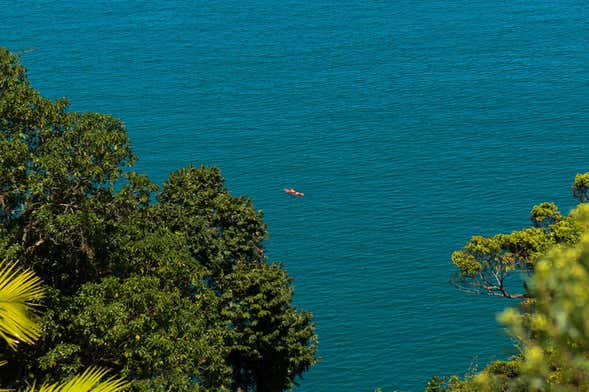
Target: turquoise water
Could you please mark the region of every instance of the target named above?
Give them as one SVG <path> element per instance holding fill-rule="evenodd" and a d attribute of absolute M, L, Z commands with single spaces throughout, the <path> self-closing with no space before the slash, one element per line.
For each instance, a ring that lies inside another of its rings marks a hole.
<path fill-rule="evenodd" d="M 586 148 L 589 98 L 589 8 L 583 0 L 493 2 L 484 0 L 412 1 L 218 1 L 81 1 L 75 3 L 62 1 L 0 1 L 0 44 L 14 50 L 35 49 L 21 56 L 35 87 L 48 97 L 70 96 L 74 110 L 109 112 L 125 120 L 139 161 L 137 168 L 161 183 L 171 170 L 191 163 L 220 165 L 232 193 L 250 195 L 269 223 L 268 252 L 273 259 L 282 261 L 296 280 L 296 304 L 315 313 L 322 361 L 308 372 L 297 391 L 372 391 L 375 387 L 419 391 L 433 374 L 463 374 L 471 364 L 508 356 L 511 344 L 494 317 L 508 302 L 456 292 L 447 282 L 453 269 L 448 256 L 472 235 L 514 230 L 527 225 L 531 205 L 546 200 L 557 201 L 566 212 L 574 205 L 568 188 L 576 171 L 588 171 Z M 281 191 L 287 185 L 306 193 L 304 198 L 292 198 Z"/>

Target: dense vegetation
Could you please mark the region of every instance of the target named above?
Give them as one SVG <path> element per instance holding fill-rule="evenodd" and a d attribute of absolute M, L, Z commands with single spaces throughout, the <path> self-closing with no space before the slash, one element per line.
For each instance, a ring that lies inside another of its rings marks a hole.
<path fill-rule="evenodd" d="M 0 338 L 13 349 L 18 349 L 19 344 L 34 344 L 41 334 L 40 325 L 32 318 L 38 311 L 38 300 L 43 300 L 45 293 L 40 278 L 31 271 L 20 269 L 16 263 L 0 262 Z M 66 382 L 51 384 L 45 384 L 38 386 L 34 383 L 26 388 L 26 392 L 117 392 L 126 389 L 129 383 L 119 378 L 112 376 L 104 381 L 107 369 L 89 368 L 83 373 L 75 376 Z M 6 365 L 6 361 L 1 361 L 0 366 Z"/>
<path fill-rule="evenodd" d="M 32 270 L 44 281 L 46 293 L 40 318 L 41 334 L 37 344 L 2 351 L 8 364 L 0 369 L 0 386 L 18 388 L 34 379 L 40 382 L 62 381 L 92 366 L 107 367 L 131 382 L 130 391 L 281 391 L 289 388 L 316 360 L 316 338 L 310 314 L 292 306 L 292 280 L 280 264 L 268 262 L 261 242 L 267 235 L 261 212 L 257 211 L 248 198 L 229 195 L 219 170 L 213 167 L 188 167 L 174 171 L 160 189 L 146 177 L 130 170 L 135 160 L 123 122 L 104 114 L 71 112 L 65 99 L 54 101 L 42 97 L 30 84 L 16 56 L 0 48 L 0 261 Z"/>
<path fill-rule="evenodd" d="M 531 210 L 532 227 L 509 234 L 500 234 L 489 237 L 474 236 L 463 249 L 453 253 L 452 259 L 459 270 L 453 281 L 460 289 L 481 294 L 511 298 L 524 298 L 517 308 L 508 308 L 500 315 L 500 321 L 506 325 L 517 342 L 518 354 L 508 361 L 496 361 L 491 363 L 480 373 L 467 375 L 463 380 L 455 376 L 448 378 L 433 377 L 426 387 L 427 392 L 472 391 L 570 391 L 589 390 L 589 203 L 589 173 L 577 175 L 572 186 L 572 194 L 581 203 L 567 216 L 563 216 L 554 203 L 542 203 Z M 518 292 L 511 291 L 518 281 L 524 284 Z M 510 286 L 505 283 L 512 277 Z"/>

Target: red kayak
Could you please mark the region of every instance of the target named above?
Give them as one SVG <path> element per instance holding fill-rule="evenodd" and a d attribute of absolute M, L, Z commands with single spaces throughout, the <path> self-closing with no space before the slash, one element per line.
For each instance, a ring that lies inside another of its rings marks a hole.
<path fill-rule="evenodd" d="M 300 197 L 304 196 L 304 193 L 300 192 L 297 191 L 292 188 L 285 188 L 284 191 L 286 193 L 291 194 L 291 195 Z"/>

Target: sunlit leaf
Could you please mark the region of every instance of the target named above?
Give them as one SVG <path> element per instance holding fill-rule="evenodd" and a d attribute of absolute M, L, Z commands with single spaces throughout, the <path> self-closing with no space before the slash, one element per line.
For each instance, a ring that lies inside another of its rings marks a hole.
<path fill-rule="evenodd" d="M 129 386 L 129 382 L 115 377 L 111 377 L 103 381 L 102 380 L 106 375 L 108 371 L 104 369 L 92 367 L 86 370 L 83 374 L 76 376 L 66 383 L 58 384 L 44 384 L 38 389 L 34 386 L 27 389 L 26 392 L 115 392 L 120 391 Z"/>
<path fill-rule="evenodd" d="M 35 342 L 40 335 L 40 326 L 31 317 L 35 312 L 34 305 L 30 302 L 44 298 L 44 291 L 41 285 L 41 279 L 31 271 L 22 271 L 17 269 L 14 264 L 0 264 L 0 337 L 6 341 L 11 348 L 15 349 L 19 342 L 31 344 Z"/>

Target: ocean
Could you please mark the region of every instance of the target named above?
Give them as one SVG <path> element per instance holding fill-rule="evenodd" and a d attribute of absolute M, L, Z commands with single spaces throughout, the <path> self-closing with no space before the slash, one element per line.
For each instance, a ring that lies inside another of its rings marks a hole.
<path fill-rule="evenodd" d="M 432 375 L 461 374 L 513 353 L 512 342 L 496 319 L 497 313 L 514 302 L 458 292 L 447 282 L 454 269 L 449 256 L 473 235 L 509 232 L 529 225 L 529 209 L 540 201 L 555 201 L 566 212 L 575 205 L 569 190 L 575 173 L 588 171 L 587 150 L 589 91 L 589 8 L 583 0 L 446 0 L 352 1 L 348 0 L 156 1 L 0 1 L 0 45 L 21 53 L 32 84 L 47 97 L 70 97 L 73 110 L 110 113 L 125 121 L 138 159 L 136 169 L 161 184 L 172 170 L 192 163 L 220 166 L 232 194 L 247 194 L 265 214 L 270 234 L 265 244 L 271 260 L 281 261 L 295 280 L 295 304 L 315 314 L 321 361 L 301 379 L 297 392 L 421 390 Z M 281 191 L 290 186 L 306 194 L 297 199 Z"/>

